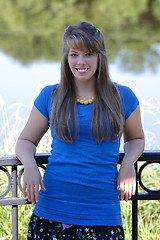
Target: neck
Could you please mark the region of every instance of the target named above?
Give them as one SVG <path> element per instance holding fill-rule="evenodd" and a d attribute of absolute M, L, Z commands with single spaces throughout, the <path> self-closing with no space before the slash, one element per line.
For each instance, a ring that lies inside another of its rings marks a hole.
<path fill-rule="evenodd" d="M 88 82 L 83 83 L 85 82 L 80 82 L 80 84 L 77 84 L 75 81 L 76 97 L 76 98 L 83 99 L 83 100 L 87 100 L 95 96 L 95 87 L 93 83 L 93 82 L 90 84 L 86 83 Z"/>

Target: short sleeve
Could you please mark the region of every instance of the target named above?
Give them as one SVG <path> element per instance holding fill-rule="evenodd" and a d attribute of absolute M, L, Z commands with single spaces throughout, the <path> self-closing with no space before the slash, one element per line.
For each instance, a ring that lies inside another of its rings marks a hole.
<path fill-rule="evenodd" d="M 118 87 L 120 94 L 122 102 L 123 110 L 124 115 L 125 119 L 129 118 L 129 117 L 137 107 L 139 105 L 139 101 L 137 97 L 133 91 L 128 87 L 120 85 L 118 85 Z"/>
<path fill-rule="evenodd" d="M 51 86 L 44 87 L 40 93 L 37 97 L 34 102 L 34 106 L 38 109 L 41 114 L 49 120 L 49 113 L 51 106 L 51 99 L 53 90 L 55 86 L 51 85 Z"/>

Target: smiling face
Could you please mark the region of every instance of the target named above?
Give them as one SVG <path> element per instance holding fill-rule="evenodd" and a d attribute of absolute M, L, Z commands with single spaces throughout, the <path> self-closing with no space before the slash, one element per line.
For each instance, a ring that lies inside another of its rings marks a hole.
<path fill-rule="evenodd" d="M 95 81 L 96 79 L 96 72 L 98 64 L 98 54 L 96 53 L 92 53 L 84 49 L 83 51 L 82 51 L 78 49 L 71 48 L 69 49 L 68 58 L 68 62 L 70 69 L 73 74 L 75 82 L 76 81 Z"/>

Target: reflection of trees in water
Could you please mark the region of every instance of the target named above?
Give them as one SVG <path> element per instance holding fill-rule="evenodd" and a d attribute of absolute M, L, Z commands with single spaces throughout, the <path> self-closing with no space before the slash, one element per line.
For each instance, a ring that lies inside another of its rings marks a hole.
<path fill-rule="evenodd" d="M 62 44 L 62 39 L 64 30 L 69 24 L 73 24 L 79 21 L 89 21 L 99 27 L 104 34 L 106 42 L 109 57 L 111 62 L 118 58 L 118 64 L 122 69 L 139 72 L 146 68 L 156 70 L 160 57 L 160 53 L 158 47 L 154 44 L 160 42 L 160 4 L 159 0 L 111 0 L 84 0 L 80 1 L 74 0 L 45 0 L 41 1 L 37 0 L 29 0 L 25 1 L 19 0 L 1 0 L 0 5 L 1 12 L 0 19 L 0 49 L 7 54 L 12 56 L 17 60 L 23 64 L 29 64 L 36 61 L 44 59 L 48 61 L 55 61 L 60 59 Z"/>
<path fill-rule="evenodd" d="M 145 42 L 137 42 L 139 43 L 134 42 L 136 43 L 131 43 L 131 47 L 130 44 L 122 46 L 121 49 L 118 54 L 118 57 L 116 57 L 116 61 L 115 61 L 118 68 L 124 70 L 128 71 L 132 71 L 135 73 L 139 73 L 146 69 L 155 72 L 159 70 L 160 54 L 160 44 L 154 44 L 154 43 L 150 45 L 148 44 L 145 45 Z"/>
<path fill-rule="evenodd" d="M 145 136 L 145 148 L 146 150 L 150 149 L 151 150 L 160 149 L 160 126 L 160 101 L 153 97 L 148 99 L 147 100 L 143 98 L 140 103 L 141 111 L 142 124 L 143 124 Z"/>

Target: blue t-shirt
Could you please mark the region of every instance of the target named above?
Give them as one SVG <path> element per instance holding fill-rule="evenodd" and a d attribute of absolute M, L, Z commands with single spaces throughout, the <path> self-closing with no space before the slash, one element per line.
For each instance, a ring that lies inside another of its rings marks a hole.
<path fill-rule="evenodd" d="M 117 161 L 119 158 L 119 153 L 120 139 L 114 142 L 112 140 L 108 141 L 104 141 L 99 145 L 90 135 L 91 120 L 94 103 L 89 105 L 77 104 L 77 108 L 79 125 L 79 139 L 72 143 L 68 143 L 58 138 L 51 127 L 51 135 L 53 139 L 51 153 L 43 179 L 46 191 L 40 190 L 39 201 L 35 206 L 34 213 L 38 216 L 47 219 L 70 224 L 81 225 L 101 225 L 116 226 L 122 224 L 119 194 L 119 190 L 117 190 Z M 50 124 L 51 106 L 51 98 L 53 89 L 55 85 L 44 87 L 34 103 L 35 107 L 47 118 Z M 124 116 L 126 120 L 137 107 L 139 102 L 132 90 L 124 86 L 118 85 L 118 87 L 122 101 Z"/>

